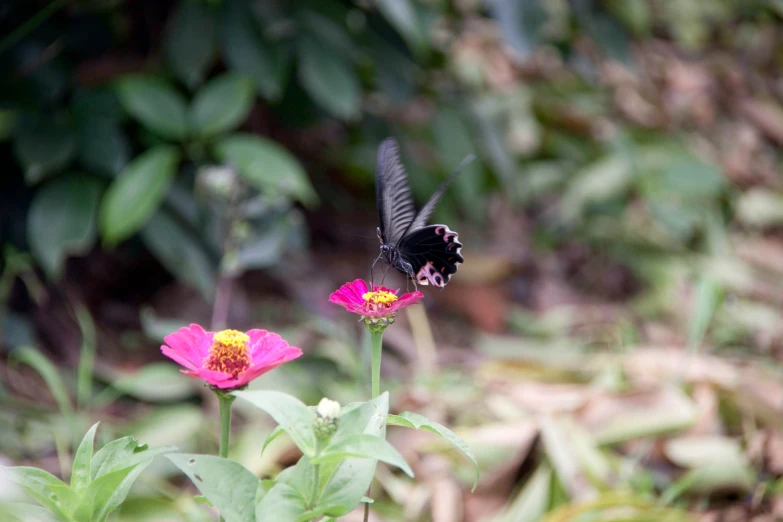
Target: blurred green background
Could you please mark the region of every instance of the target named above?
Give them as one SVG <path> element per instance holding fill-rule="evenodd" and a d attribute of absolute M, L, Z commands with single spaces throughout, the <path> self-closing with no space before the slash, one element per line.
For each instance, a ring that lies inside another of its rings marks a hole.
<path fill-rule="evenodd" d="M 412 309 L 385 335 L 384 384 L 392 390 L 393 409 L 419 411 L 462 434 L 482 462 L 482 484 L 470 494 L 471 464 L 424 434 L 389 433 L 418 474 L 413 482 L 381 469 L 372 520 L 458 522 L 721 520 L 764 522 L 783 519 L 783 384 L 781 366 L 783 343 L 783 3 L 779 0 L 53 0 L 0 1 L 0 244 L 0 430 L 0 464 L 68 469 L 72 445 L 98 419 L 104 441 L 126 433 L 154 446 L 174 443 L 184 451 L 214 453 L 218 413 L 212 396 L 160 355 L 160 339 L 184 323 L 274 330 L 305 351 L 305 357 L 260 379 L 254 387 L 282 389 L 313 405 L 324 395 L 345 403 L 368 396 L 367 338 L 354 320 L 326 299 L 344 281 L 367 276 L 378 250 L 374 190 L 375 152 L 383 137 L 397 137 L 418 204 L 471 152 L 479 156 L 455 182 L 432 219 L 459 231 L 466 261 L 443 293 L 425 288 L 425 306 Z M 174 467 L 160 462 L 145 472 L 125 506 L 113 516 L 116 521 L 212 520 Z M 297 459 L 294 446 L 281 438 L 260 456 L 270 421 L 241 408 L 231 456 L 262 476 L 272 476 Z M 9 488 L 2 501 L 19 496 Z"/>

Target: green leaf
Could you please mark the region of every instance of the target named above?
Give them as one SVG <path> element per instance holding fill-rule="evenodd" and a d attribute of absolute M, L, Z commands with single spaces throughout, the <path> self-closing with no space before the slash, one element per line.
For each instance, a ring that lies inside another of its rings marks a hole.
<path fill-rule="evenodd" d="M 146 445 L 140 446 L 131 436 L 118 440 L 119 444 L 110 443 L 105 446 L 93 457 L 92 468 L 98 467 L 98 471 L 94 475 L 94 481 L 90 485 L 88 493 L 95 492 L 93 499 L 93 520 L 102 521 L 106 519 L 111 512 L 123 503 L 136 479 L 156 456 L 173 451 L 174 446 L 167 446 L 151 449 L 147 449 Z"/>
<path fill-rule="evenodd" d="M 159 206 L 177 170 L 180 154 L 178 150 L 172 146 L 160 145 L 149 150 L 134 159 L 115 181 L 108 188 L 101 203 L 100 226 L 103 237 L 109 244 L 117 243 L 129 237 L 143 226 Z"/>
<path fill-rule="evenodd" d="M 80 125 L 78 130 L 79 146 L 78 150 L 80 162 L 87 169 L 114 177 L 127 165 L 131 154 L 130 145 L 124 132 L 117 122 L 97 119 Z"/>
<path fill-rule="evenodd" d="M 432 123 L 433 134 L 441 162 L 448 172 L 452 172 L 458 168 L 467 155 L 474 150 L 468 127 L 459 111 L 452 108 L 442 108 L 436 115 Z M 483 202 L 485 198 L 480 197 L 483 187 L 481 176 L 481 167 L 479 161 L 474 161 L 464 167 L 461 175 L 454 181 L 462 206 L 474 221 L 479 221 L 486 213 Z"/>
<path fill-rule="evenodd" d="M 155 456 L 160 455 L 173 450 L 174 446 L 166 446 L 153 449 L 149 449 L 144 445 L 139 445 L 137 440 L 134 437 L 128 436 L 113 441 L 107 444 L 94 455 L 91 461 L 91 478 L 94 480 L 109 473 L 137 465 L 148 460 L 152 460 Z"/>
<path fill-rule="evenodd" d="M 102 475 L 90 483 L 74 513 L 74 520 L 89 520 L 97 522 L 104 522 L 109 514 L 120 505 L 127 495 L 132 485 L 144 469 L 148 466 L 153 458 L 149 457 L 134 465 Z"/>
<path fill-rule="evenodd" d="M 370 403 L 351 403 L 342 406 L 341 411 L 340 422 L 338 426 L 338 430 L 333 439 L 334 440 L 343 435 L 358 433 L 362 433 L 366 427 L 376 408 Z M 269 434 L 266 439 L 262 448 L 262 454 L 268 445 L 281 435 L 285 433 L 284 429 L 278 425 Z M 314 406 L 308 406 L 309 410 L 314 413 L 317 408 Z M 363 410 L 350 414 L 349 413 L 359 409 L 363 406 L 366 406 Z"/>
<path fill-rule="evenodd" d="M 223 52 L 224 58 L 229 67 L 234 71 L 246 74 L 251 77 L 259 94 L 268 100 L 277 100 L 282 94 L 286 79 L 288 67 L 288 60 L 279 45 L 265 40 L 254 20 L 254 15 L 248 7 L 247 2 L 240 0 L 228 0 L 223 18 L 221 34 L 223 45 Z"/>
<path fill-rule="evenodd" d="M 592 204 L 601 203 L 620 196 L 629 189 L 632 179 L 631 163 L 626 156 L 619 154 L 611 154 L 585 167 L 577 173 L 569 184 L 560 204 L 563 217 L 566 221 L 573 221 L 582 216 L 588 206 Z"/>
<path fill-rule="evenodd" d="M 377 462 L 373 459 L 359 458 L 348 458 L 337 465 L 333 463 L 321 465 L 321 473 L 325 480 L 328 480 L 320 496 L 319 506 L 326 506 L 322 513 L 335 517 L 341 516 L 351 511 L 360 503 L 373 479 Z M 386 391 L 378 397 L 341 416 L 337 431 L 332 441 L 337 442 L 343 437 L 347 437 L 357 430 L 362 433 L 379 437 L 384 437 L 387 417 L 389 395 Z"/>
<path fill-rule="evenodd" d="M 261 453 L 263 453 L 267 447 L 272 442 L 281 435 L 285 433 L 284 429 L 278 425 L 274 428 L 272 432 L 270 432 L 265 441 L 262 447 Z"/>
<path fill-rule="evenodd" d="M 660 182 L 662 187 L 685 198 L 704 199 L 718 197 L 727 182 L 718 168 L 699 159 L 687 156 L 674 161 L 663 170 Z"/>
<path fill-rule="evenodd" d="M 140 368 L 126 372 L 122 371 L 112 376 L 112 387 L 132 397 L 149 402 L 162 402 L 179 401 L 194 395 L 193 379 L 182 374 L 174 365 L 167 363 L 154 363 L 145 365 Z M 155 227 L 154 217 L 149 226 Z M 144 231 L 141 235 L 144 239 Z"/>
<path fill-rule="evenodd" d="M 373 458 L 398 467 L 411 477 L 413 477 L 413 472 L 405 460 L 394 447 L 385 440 L 377 436 L 362 434 L 356 434 L 342 438 L 335 443 L 328 446 L 319 457 L 312 459 L 312 463 L 315 465 L 331 461 L 338 461 L 350 457 L 356 457 Z"/>
<path fill-rule="evenodd" d="M 153 132 L 165 138 L 182 140 L 187 136 L 189 127 L 187 105 L 183 97 L 167 82 L 157 77 L 144 75 L 130 75 L 120 80 L 117 85 L 117 90 L 120 101 L 125 110 L 147 128 Z"/>
<path fill-rule="evenodd" d="M 275 482 L 279 484 L 286 484 L 294 488 L 302 499 L 307 500 L 312 499 L 314 488 L 319 488 L 320 494 L 321 484 L 315 484 L 314 467 L 309 458 L 304 454 L 295 465 L 285 469 L 277 476 Z"/>
<path fill-rule="evenodd" d="M 307 205 L 311 205 L 317 202 L 317 197 L 302 166 L 294 156 L 280 145 L 272 141 L 249 134 L 234 134 L 215 144 L 214 151 L 219 160 L 238 170 L 239 174 L 258 190 L 273 195 L 279 193 L 296 199 Z"/>
<path fill-rule="evenodd" d="M 74 456 L 70 484 L 71 489 L 75 492 L 78 493 L 87 488 L 91 480 L 91 462 L 93 455 L 93 448 L 95 433 L 98 427 L 99 423 L 95 423 L 85 435 L 82 440 Z"/>
<path fill-rule="evenodd" d="M 197 133 L 203 136 L 218 134 L 235 128 L 245 121 L 253 105 L 253 84 L 247 77 L 234 73 L 226 73 L 213 79 L 198 91 L 193 102 L 192 111 L 192 122 Z"/>
<path fill-rule="evenodd" d="M 423 28 L 416 9 L 411 0 L 379 0 L 378 5 L 379 9 L 388 20 L 406 40 L 412 50 L 416 52 L 424 51 L 428 43 L 428 37 L 427 33 Z"/>
<path fill-rule="evenodd" d="M 67 519 L 62 517 L 57 517 L 55 513 L 43 507 L 19 502 L 0 502 L 0 519 L 6 522 L 28 522 L 32 521 L 39 522 L 61 522 Z"/>
<path fill-rule="evenodd" d="M 33 118 L 25 118 L 19 124 L 15 133 L 14 150 L 17 158 L 25 170 L 25 178 L 28 184 L 33 184 L 38 182 L 48 175 L 66 166 L 72 159 L 76 150 L 76 143 L 75 136 L 63 119 L 55 115 Z"/>
<path fill-rule="evenodd" d="M 298 55 L 299 63 L 298 74 L 301 83 L 309 95 L 322 107 L 332 115 L 342 119 L 351 120 L 359 117 L 361 105 L 361 90 L 359 81 L 353 68 L 340 54 L 333 52 L 330 47 L 309 36 L 304 36 L 298 39 Z"/>
<path fill-rule="evenodd" d="M 27 467 L 11 467 L 6 469 L 9 473 L 10 478 L 20 486 L 25 492 L 29 496 L 56 515 L 61 520 L 69 520 L 69 518 L 60 506 L 58 502 L 57 492 L 64 491 L 69 491 L 69 487 L 56 477 L 45 471 L 37 468 Z M 56 498 L 51 498 L 53 493 Z"/>
<path fill-rule="evenodd" d="M 418 429 L 423 429 L 439 435 L 457 448 L 472 461 L 475 467 L 475 476 L 472 491 L 474 491 L 478 483 L 480 470 L 476 458 L 463 439 L 446 427 L 421 415 L 410 412 L 404 412 L 399 415 L 389 415 L 386 422 L 390 425 L 401 426 Z"/>
<path fill-rule="evenodd" d="M 255 520 L 258 522 L 296 521 L 306 510 L 306 501 L 296 489 L 289 485 L 284 483 L 278 483 L 273 486 L 256 507 L 255 512 Z"/>
<path fill-rule="evenodd" d="M 315 447 L 315 440 L 313 429 L 314 414 L 309 408 L 296 398 L 284 393 L 273 391 L 237 391 L 232 394 L 245 400 L 269 414 L 289 435 L 302 452 L 306 455 L 313 456 Z"/>
<path fill-rule="evenodd" d="M 259 487 L 260 481 L 254 474 L 239 464 L 230 460 L 213 456 L 189 454 L 173 454 L 166 457 L 188 476 L 197 488 L 219 512 L 226 522 L 250 522 L 254 520 L 256 494 Z"/>
<path fill-rule="evenodd" d="M 13 360 L 22 363 L 29 365 L 39 373 L 46 383 L 49 389 L 57 402 L 61 414 L 67 418 L 72 418 L 74 413 L 73 406 L 59 371 L 51 361 L 34 348 L 27 346 L 23 346 L 13 352 Z"/>
<path fill-rule="evenodd" d="M 201 2 L 189 0 L 180 0 L 169 21 L 164 36 L 164 51 L 169 65 L 178 78 L 186 85 L 192 89 L 203 81 L 207 69 L 214 59 L 216 50 L 215 32 L 211 14 Z"/>
<path fill-rule="evenodd" d="M 189 283 L 198 290 L 205 299 L 210 300 L 214 294 L 215 288 L 216 269 L 215 264 L 207 253 L 206 248 L 198 238 L 164 210 L 159 210 L 149 221 L 141 232 L 142 239 L 147 247 L 166 268 L 181 281 Z"/>
<path fill-rule="evenodd" d="M 61 275 L 64 262 L 68 255 L 77 255 L 86 253 L 90 248 L 95 238 L 96 232 L 95 217 L 101 190 L 101 183 L 96 180 L 81 176 L 67 176 L 52 181 L 36 192 L 28 214 L 27 235 L 31 250 L 46 272 L 51 278 L 56 279 Z"/>

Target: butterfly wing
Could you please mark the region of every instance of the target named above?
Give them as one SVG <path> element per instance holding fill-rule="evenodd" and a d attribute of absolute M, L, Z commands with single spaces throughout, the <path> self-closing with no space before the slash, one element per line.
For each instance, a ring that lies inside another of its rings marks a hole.
<path fill-rule="evenodd" d="M 425 285 L 431 284 L 442 289 L 448 283 L 451 276 L 457 271 L 458 265 L 464 261 L 461 252 L 462 245 L 459 241 L 458 234 L 450 229 L 445 225 L 432 225 L 418 229 L 403 237 L 398 245 L 398 250 L 403 260 L 410 264 L 412 268 L 411 276 L 415 278 L 418 284 Z"/>
<path fill-rule="evenodd" d="M 471 154 L 466 157 L 460 164 L 456 170 L 445 180 L 441 184 L 431 196 L 415 217 L 408 225 L 401 237 L 403 237 L 409 233 L 425 227 L 429 219 L 434 211 L 436 206 L 449 186 L 462 171 L 462 168 L 474 160 L 475 156 Z"/>
<path fill-rule="evenodd" d="M 408 183 L 407 175 L 400 160 L 398 143 L 392 138 L 388 138 L 379 145 L 376 173 L 376 194 L 380 225 L 381 238 L 384 243 L 396 244 L 403 236 L 416 216 L 415 208 Z"/>

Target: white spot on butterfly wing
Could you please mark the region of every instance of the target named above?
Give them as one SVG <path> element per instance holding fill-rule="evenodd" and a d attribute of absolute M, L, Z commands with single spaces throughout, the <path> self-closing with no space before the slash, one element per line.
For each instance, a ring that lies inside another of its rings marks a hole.
<path fill-rule="evenodd" d="M 436 269 L 431 262 L 428 262 L 422 266 L 417 273 L 416 278 L 419 284 L 426 286 L 430 284 L 439 288 L 443 288 L 447 282 L 447 278 Z"/>

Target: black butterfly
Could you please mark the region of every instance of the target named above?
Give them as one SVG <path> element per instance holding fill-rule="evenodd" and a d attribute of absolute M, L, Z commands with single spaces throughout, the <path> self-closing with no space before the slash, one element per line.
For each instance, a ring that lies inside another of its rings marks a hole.
<path fill-rule="evenodd" d="M 427 225 L 428 220 L 446 189 L 460 171 L 458 170 L 440 185 L 420 211 L 416 213 L 405 170 L 400 161 L 398 144 L 393 138 L 386 138 L 379 147 L 376 174 L 376 193 L 380 222 L 378 236 L 381 243 L 381 252 L 375 262 L 382 257 L 391 266 L 418 284 L 425 285 L 431 284 L 443 289 L 464 259 L 461 254 L 462 245 L 458 239 L 458 234 L 445 225 Z"/>

